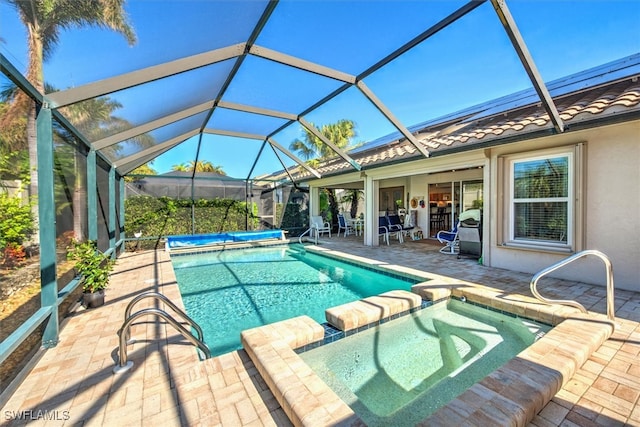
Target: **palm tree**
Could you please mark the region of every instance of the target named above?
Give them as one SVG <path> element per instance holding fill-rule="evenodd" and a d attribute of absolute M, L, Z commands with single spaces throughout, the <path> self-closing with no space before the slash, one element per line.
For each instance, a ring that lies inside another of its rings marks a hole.
<path fill-rule="evenodd" d="M 176 171 L 191 172 L 195 170 L 197 172 L 209 172 L 216 173 L 222 175 L 227 175 L 222 166 L 217 166 L 210 162 L 205 160 L 199 161 L 192 160 L 191 162 L 173 165 L 171 170 Z"/>
<path fill-rule="evenodd" d="M 75 137 L 55 121 L 53 125 L 56 149 L 54 157 L 54 172 L 58 178 L 55 182 L 56 203 L 58 214 L 68 207 L 73 211 L 75 237 L 80 240 L 84 239 L 83 230 L 86 208 L 85 168 L 79 166 L 84 163 L 78 159 L 83 155 L 75 148 Z M 111 134 L 120 132 L 132 127 L 131 123 L 116 116 L 115 111 L 123 107 L 120 103 L 105 96 L 65 107 L 61 110 L 66 118 L 90 141 L 98 140 Z M 26 136 L 26 118 L 12 121 L 12 127 L 0 135 L 0 176 L 20 177 L 27 184 L 29 180 L 28 148 Z M 10 84 L 0 92 L 0 118 L 19 92 L 16 85 Z M 147 134 L 132 138 L 131 142 L 141 148 L 145 148 L 154 144 L 153 138 Z M 109 157 L 116 157 L 123 147 L 114 145 L 101 150 Z M 58 90 L 45 82 L 45 91 L 49 93 Z M 151 168 L 147 167 L 146 171 L 138 173 L 157 174 Z M 69 193 L 73 189 L 73 202 Z"/>
<path fill-rule="evenodd" d="M 290 145 L 291 150 L 297 152 L 305 159 L 316 165 L 323 161 L 335 156 L 335 152 L 319 138 L 306 128 L 303 128 L 304 134 L 304 139 L 296 139 Z M 320 133 L 344 151 L 348 151 L 360 145 L 353 142 L 357 134 L 355 127 L 355 122 L 347 119 L 342 119 L 335 123 L 323 125 L 322 127 L 315 126 Z M 328 218 L 334 225 L 337 224 L 338 204 L 334 189 L 323 189 L 327 196 L 329 201 L 330 218 Z"/>
<path fill-rule="evenodd" d="M 132 170 L 129 174 L 130 175 L 157 175 L 158 173 L 151 165 L 151 161 L 150 163 L 144 164 Z M 124 179 L 128 182 L 134 181 L 139 178 L 126 176 Z"/>
<path fill-rule="evenodd" d="M 109 135 L 123 131 L 132 127 L 131 123 L 115 115 L 116 111 L 123 107 L 120 103 L 107 96 L 104 96 L 66 107 L 62 111 L 67 119 L 90 141 L 98 140 Z M 55 136 L 68 144 L 56 148 L 56 153 L 66 150 L 71 152 L 67 157 L 73 160 L 73 172 L 70 176 L 74 177 L 73 182 L 66 182 L 66 179 L 61 179 L 67 188 L 73 188 L 73 200 L 70 206 L 72 210 L 74 219 L 74 230 L 75 238 L 84 241 L 84 224 L 86 208 L 86 170 L 83 162 L 78 159 L 84 155 L 74 148 L 75 138 L 64 128 L 54 123 Z M 132 139 L 131 143 L 140 148 L 145 148 L 153 145 L 153 138 L 147 134 L 143 134 Z M 116 158 L 119 152 L 123 149 L 121 145 L 117 144 L 104 148 L 101 152 L 109 158 Z M 57 154 L 55 170 L 59 177 L 66 176 L 63 160 Z M 65 208 L 64 202 L 57 209 Z M 57 203 L 65 199 L 56 198 Z M 49 90 L 49 86 L 45 85 L 48 92 L 56 90 Z M 57 145 L 61 145 L 58 140 Z"/>
<path fill-rule="evenodd" d="M 28 65 L 26 77 L 37 90 L 44 94 L 43 62 L 52 55 L 59 40 L 60 32 L 65 29 L 92 26 L 113 30 L 123 35 L 131 45 L 137 40 L 133 29 L 129 24 L 124 8 L 124 0 L 90 0 L 74 1 L 56 0 L 44 1 L 6 0 L 15 8 L 27 30 L 28 56 Z M 35 166 L 37 162 L 36 125 L 36 106 L 27 95 L 19 90 L 2 122 L 3 128 L 20 117 L 27 116 L 27 137 L 31 170 L 30 186 L 32 195 L 38 194 L 37 170 Z M 36 222 L 38 217 L 37 204 L 33 203 Z"/>
<path fill-rule="evenodd" d="M 181 163 L 172 166 L 172 170 L 175 171 L 185 172 L 188 171 L 188 167 L 189 167 L 188 163 Z"/>
<path fill-rule="evenodd" d="M 348 189 L 344 194 L 341 199 L 341 203 L 348 203 L 350 206 L 350 213 L 351 217 L 355 218 L 357 214 L 358 209 L 360 200 L 363 200 L 364 192 L 358 189 Z"/>
<path fill-rule="evenodd" d="M 335 123 L 324 125 L 321 127 L 315 126 L 320 133 L 335 144 L 337 147 L 347 151 L 356 147 L 358 145 L 353 143 L 353 139 L 357 134 L 355 130 L 355 122 L 346 119 L 342 119 Z M 335 156 L 335 152 L 327 145 L 306 128 L 302 128 L 304 133 L 304 140 L 296 139 L 290 145 L 290 149 L 299 153 L 304 159 L 308 160 L 316 157 L 320 161 L 328 159 Z"/>
<path fill-rule="evenodd" d="M 221 175 L 226 175 L 226 173 L 221 166 L 214 165 L 209 161 L 204 160 L 200 161 L 189 161 L 189 170 L 191 171 L 195 170 L 197 172 L 210 172 L 217 173 Z"/>
<path fill-rule="evenodd" d="M 0 156 L 11 154 L 27 148 L 26 131 L 26 117 L 20 117 L 7 123 L 2 120 L 8 113 L 10 109 L 10 100 L 17 94 L 17 86 L 11 83 L 2 88 L 0 92 L 0 121 L 3 125 L 0 135 Z"/>
<path fill-rule="evenodd" d="M 122 132 L 132 128 L 133 126 L 130 122 L 116 115 L 116 111 L 123 107 L 121 103 L 106 96 L 102 96 L 63 108 L 61 111 L 64 115 L 74 126 L 78 130 L 90 141 L 96 141 L 108 136 Z M 138 149 L 142 149 L 150 147 L 155 143 L 154 138 L 147 134 L 143 134 L 132 138 L 128 141 L 129 145 L 133 145 Z M 104 148 L 99 151 L 108 158 L 118 158 L 118 155 L 123 149 L 122 145 L 116 144 Z M 49 85 L 45 85 L 47 92 L 55 91 L 55 89 L 49 90 Z M 73 139 L 73 137 L 63 130 L 64 134 Z"/>

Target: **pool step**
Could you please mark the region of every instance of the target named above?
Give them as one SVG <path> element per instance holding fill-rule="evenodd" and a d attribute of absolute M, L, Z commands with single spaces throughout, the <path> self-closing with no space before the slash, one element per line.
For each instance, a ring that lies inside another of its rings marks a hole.
<path fill-rule="evenodd" d="M 601 320 L 589 315 L 578 314 L 574 318 L 570 318 L 561 323 L 517 356 L 473 386 L 423 421 L 419 426 L 484 425 L 503 425 L 526 426 L 569 381 L 576 372 L 613 333 L 614 326 L 606 320 Z"/>
<path fill-rule="evenodd" d="M 288 250 L 293 253 L 302 255 L 306 253 L 306 250 L 304 246 L 302 245 L 296 244 L 292 244 L 288 246 Z"/>
<path fill-rule="evenodd" d="M 382 320 L 395 318 L 412 310 L 420 308 L 422 304 L 422 298 L 418 295 L 414 293 L 402 290 L 395 290 L 381 294 L 327 309 L 325 312 L 325 316 L 328 323 L 345 332 L 353 331 L 363 327 L 367 327 Z"/>

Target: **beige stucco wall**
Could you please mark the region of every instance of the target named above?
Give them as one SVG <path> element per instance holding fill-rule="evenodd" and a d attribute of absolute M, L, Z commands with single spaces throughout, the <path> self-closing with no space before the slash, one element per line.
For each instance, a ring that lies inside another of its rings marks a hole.
<path fill-rule="evenodd" d="M 640 291 L 640 121 L 635 121 L 557 135 L 438 157 L 428 158 L 310 182 L 310 186 L 337 185 L 341 182 L 366 181 L 376 188 L 365 188 L 370 199 L 377 194 L 377 186 L 405 185 L 410 197 L 428 197 L 428 184 L 463 179 L 484 178 L 483 247 L 483 260 L 486 265 L 533 274 L 567 257 L 569 253 L 555 253 L 503 247 L 497 244 L 498 215 L 498 180 L 497 165 L 499 156 L 584 143 L 586 159 L 585 194 L 583 198 L 584 214 L 584 243 L 580 249 L 596 249 L 606 254 L 612 261 L 616 288 Z M 557 277 L 605 286 L 604 266 L 597 258 L 589 257 L 553 273 Z M 372 235 L 375 223 L 367 224 L 365 243 L 374 245 L 378 242 Z M 419 208 L 418 224 L 423 230 L 427 230 L 427 210 Z M 367 210 L 377 212 L 375 200 L 367 200 Z"/>
<path fill-rule="evenodd" d="M 596 249 L 607 255 L 613 263 L 615 288 L 640 291 L 640 226 L 638 222 L 640 215 L 640 121 L 569 133 L 491 149 L 491 182 L 494 189 L 497 184 L 497 159 L 499 155 L 579 143 L 584 141 L 586 157 L 585 213 L 584 244 L 582 249 Z M 569 255 L 502 247 L 496 244 L 497 232 L 497 221 L 494 213 L 489 224 L 491 239 L 489 248 L 491 266 L 526 272 L 534 274 Z M 606 282 L 604 264 L 595 257 L 587 257 L 554 273 L 555 276 L 604 286 Z M 491 203 L 495 208 L 498 202 L 496 192 L 491 192 Z"/>

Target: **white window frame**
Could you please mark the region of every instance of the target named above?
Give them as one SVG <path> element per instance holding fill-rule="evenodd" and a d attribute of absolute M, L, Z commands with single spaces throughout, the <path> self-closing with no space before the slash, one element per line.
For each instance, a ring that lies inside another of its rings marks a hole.
<path fill-rule="evenodd" d="M 577 219 L 575 202 L 580 178 L 576 173 L 576 147 L 561 147 L 561 148 L 509 155 L 504 157 L 506 171 L 505 176 L 505 203 L 504 207 L 505 213 L 504 218 L 507 219 L 504 229 L 504 246 L 522 248 L 566 252 L 572 252 L 576 250 L 576 231 Z M 515 165 L 519 163 L 556 158 L 568 158 L 568 191 L 566 197 L 552 198 L 520 199 L 515 199 Z M 554 202 L 563 202 L 567 204 L 567 216 L 566 220 L 567 230 L 566 242 L 559 242 L 547 240 L 524 239 L 515 237 L 515 206 L 517 202 L 533 202 L 539 202 L 547 201 Z"/>

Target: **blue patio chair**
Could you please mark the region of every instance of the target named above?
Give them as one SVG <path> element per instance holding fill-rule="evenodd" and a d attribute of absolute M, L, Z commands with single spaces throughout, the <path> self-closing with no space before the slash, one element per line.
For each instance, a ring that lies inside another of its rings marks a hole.
<path fill-rule="evenodd" d="M 441 243 L 446 243 L 440 250 L 441 253 L 452 254 L 457 254 L 459 245 L 458 232 L 459 222 L 457 222 L 452 230 L 448 231 L 443 230 L 439 231 L 436 235 L 437 240 Z"/>
<path fill-rule="evenodd" d="M 403 227 L 398 215 L 387 215 L 383 217 L 386 223 L 386 227 L 387 227 L 390 234 L 395 233 L 397 238 L 400 243 L 403 243 Z M 391 217 L 394 217 L 394 220 L 392 221 Z"/>
<path fill-rule="evenodd" d="M 408 235 L 415 227 L 412 225 L 410 220 L 403 223 L 399 216 L 400 215 L 388 215 L 387 218 L 389 225 L 390 232 L 391 231 L 399 230 L 402 234 L 402 237 Z"/>
<path fill-rule="evenodd" d="M 379 216 L 378 237 L 382 236 L 387 245 L 389 245 L 389 230 L 387 225 L 387 221 L 386 217 L 382 216 Z"/>
<path fill-rule="evenodd" d="M 338 237 L 340 234 L 340 230 L 344 230 L 343 238 L 344 237 L 346 237 L 350 232 L 353 233 L 354 231 L 352 224 L 352 223 L 348 222 L 344 215 L 342 214 L 338 214 Z"/>

